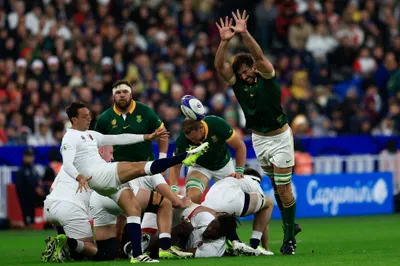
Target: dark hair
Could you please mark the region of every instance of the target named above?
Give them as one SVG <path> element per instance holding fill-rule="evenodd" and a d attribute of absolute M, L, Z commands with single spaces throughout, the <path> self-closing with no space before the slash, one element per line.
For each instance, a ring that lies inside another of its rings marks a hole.
<path fill-rule="evenodd" d="M 262 179 L 262 175 L 256 170 L 252 168 L 246 167 L 244 170 L 243 174 L 246 175 L 254 176 L 260 178 L 260 180 Z"/>
<path fill-rule="evenodd" d="M 126 85 L 131 88 L 131 86 L 129 82 L 125 80 L 118 80 L 112 85 L 112 89 L 113 89 L 121 85 Z"/>
<path fill-rule="evenodd" d="M 236 75 L 238 75 L 239 69 L 244 65 L 250 68 L 254 66 L 254 60 L 251 54 L 245 53 L 237 55 L 233 62 L 232 67 L 235 74 Z"/>
<path fill-rule="evenodd" d="M 238 223 L 239 223 L 238 219 L 233 215 L 231 215 L 227 213 L 221 213 L 217 218 L 220 224 L 220 235 L 223 236 L 227 237 L 232 236 L 238 227 Z"/>
<path fill-rule="evenodd" d="M 198 130 L 202 127 L 202 124 L 200 120 L 194 120 L 189 118 L 185 118 L 185 119 L 182 126 L 182 131 L 183 131 L 185 135 L 189 134 L 193 131 Z"/>
<path fill-rule="evenodd" d="M 233 235 L 238 227 L 238 222 L 240 225 L 240 223 L 236 217 L 227 213 L 223 212 L 224 213 L 221 213 L 212 221 L 210 223 L 205 230 L 202 235 L 204 239 L 217 239 L 221 237 L 228 237 L 228 238 Z M 214 221 L 217 221 L 219 226 L 219 231 L 217 236 L 211 236 L 207 233 L 212 227 L 215 223 Z"/>
<path fill-rule="evenodd" d="M 72 119 L 73 117 L 77 118 L 78 117 L 78 113 L 79 109 L 83 108 L 87 108 L 87 107 L 84 103 L 80 102 L 73 102 L 66 108 L 66 112 L 72 124 Z"/>

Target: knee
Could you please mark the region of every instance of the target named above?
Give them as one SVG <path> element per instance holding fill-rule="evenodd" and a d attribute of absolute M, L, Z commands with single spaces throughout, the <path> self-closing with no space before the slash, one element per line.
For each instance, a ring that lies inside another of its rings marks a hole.
<path fill-rule="evenodd" d="M 274 206 L 273 200 L 269 197 L 265 197 L 264 195 L 264 197 L 266 201 L 266 205 L 265 203 L 266 208 L 273 210 Z"/>

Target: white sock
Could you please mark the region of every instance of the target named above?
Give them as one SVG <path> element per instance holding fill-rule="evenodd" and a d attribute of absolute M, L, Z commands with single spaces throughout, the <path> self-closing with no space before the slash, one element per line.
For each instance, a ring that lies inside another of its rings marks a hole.
<path fill-rule="evenodd" d="M 154 161 L 149 161 L 151 162 L 147 162 L 144 168 L 146 174 L 148 175 L 152 175 L 151 170 L 151 166 L 153 162 Z"/>
<path fill-rule="evenodd" d="M 127 219 L 127 223 L 132 223 L 141 224 L 141 217 L 139 216 L 128 216 Z"/>
<path fill-rule="evenodd" d="M 164 238 L 171 238 L 171 234 L 167 233 L 160 233 L 159 235 L 159 239 Z"/>
<path fill-rule="evenodd" d="M 84 242 L 83 242 L 79 240 L 77 240 L 77 248 L 76 246 L 75 250 L 77 253 L 81 253 L 84 249 Z"/>
<path fill-rule="evenodd" d="M 256 239 L 260 240 L 263 234 L 262 232 L 256 231 L 253 230 L 252 233 L 251 239 L 252 237 L 252 239 Z"/>

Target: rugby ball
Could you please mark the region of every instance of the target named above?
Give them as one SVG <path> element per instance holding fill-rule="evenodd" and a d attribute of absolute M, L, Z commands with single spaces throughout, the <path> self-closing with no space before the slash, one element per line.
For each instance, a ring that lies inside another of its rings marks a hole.
<path fill-rule="evenodd" d="M 183 113 L 185 116 L 194 120 L 200 120 L 204 118 L 205 116 L 205 109 L 203 105 L 200 100 L 199 100 L 195 97 L 191 95 L 186 95 L 182 97 L 181 102 L 181 109 Z"/>

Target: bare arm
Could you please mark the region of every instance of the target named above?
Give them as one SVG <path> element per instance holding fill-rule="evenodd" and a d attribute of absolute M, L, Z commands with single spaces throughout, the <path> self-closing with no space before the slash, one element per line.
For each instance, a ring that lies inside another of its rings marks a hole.
<path fill-rule="evenodd" d="M 228 62 L 226 62 L 227 57 L 228 53 L 228 47 L 230 39 L 236 34 L 231 30 L 232 23 L 232 19 L 228 20 L 228 17 L 225 17 L 225 23 L 221 17 L 220 22 L 220 26 L 216 21 L 216 25 L 219 30 L 221 38 L 221 41 L 215 56 L 215 60 L 214 63 L 215 67 L 218 72 L 227 83 L 233 84 L 234 82 L 234 73 L 232 68 Z"/>
<path fill-rule="evenodd" d="M 160 138 L 158 141 L 159 157 L 160 159 L 165 158 L 168 151 L 169 139 L 167 138 Z M 159 129 L 162 130 L 166 130 L 165 127 L 163 127 Z"/>
<path fill-rule="evenodd" d="M 227 143 L 235 150 L 236 156 L 235 154 L 236 160 L 236 170 L 238 170 L 240 167 L 243 171 L 245 165 L 246 159 L 246 151 L 247 153 L 246 147 L 242 139 L 235 133 L 235 134 L 232 139 L 228 140 Z M 241 173 L 241 175 L 240 176 L 236 175 L 236 178 L 241 177 L 242 177 L 243 172 L 242 171 L 235 171 L 238 173 L 236 174 Z"/>
<path fill-rule="evenodd" d="M 237 13 L 231 12 L 235 20 L 236 25 L 231 27 L 234 31 L 241 34 L 244 43 L 248 48 L 255 61 L 256 66 L 258 71 L 262 74 L 264 78 L 268 78 L 268 74 L 271 74 L 269 78 L 272 78 L 274 75 L 274 69 L 272 64 L 265 57 L 261 48 L 255 40 L 247 30 L 247 25 L 248 15 L 246 18 L 246 11 L 241 15 L 237 9 Z"/>

